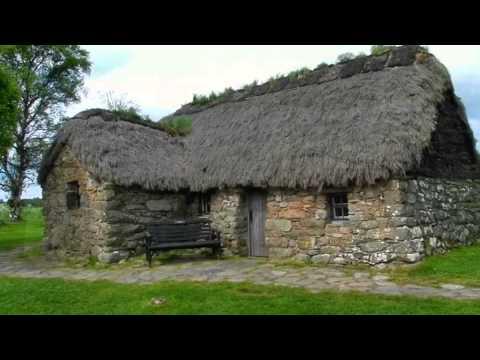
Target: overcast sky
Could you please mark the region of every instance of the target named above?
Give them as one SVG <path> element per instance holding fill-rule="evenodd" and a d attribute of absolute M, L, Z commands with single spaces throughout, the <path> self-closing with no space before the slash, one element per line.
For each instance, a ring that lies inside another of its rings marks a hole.
<path fill-rule="evenodd" d="M 359 45 L 261 46 L 257 45 L 253 46 L 203 46 L 83 46 L 89 51 L 93 65 L 92 74 L 85 80 L 86 90 L 81 103 L 70 106 L 67 110 L 67 115 L 71 116 L 83 110 L 94 107 L 105 107 L 104 95 L 107 91 L 136 103 L 144 113 L 156 120 L 176 110 L 183 104 L 190 102 L 193 94 L 208 94 L 212 91 L 220 91 L 227 87 L 238 88 L 255 80 L 261 82 L 278 73 L 286 73 L 302 67 L 314 68 L 322 62 L 334 63 L 338 55 L 345 52 L 357 53 L 362 52 L 369 53 L 371 45 Z M 480 139 L 480 46 L 430 45 L 430 50 L 449 70 L 453 80 L 457 96 L 461 97 L 466 107 L 470 123 L 475 133 L 476 137 Z M 42 196 L 39 186 L 31 186 L 25 193 L 24 198 Z M 0 193 L 0 198 L 6 197 Z"/>

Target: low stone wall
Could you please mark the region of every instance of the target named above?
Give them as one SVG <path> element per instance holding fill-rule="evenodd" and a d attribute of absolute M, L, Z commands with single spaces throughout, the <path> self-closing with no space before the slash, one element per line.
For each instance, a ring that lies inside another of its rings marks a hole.
<path fill-rule="evenodd" d="M 480 235 L 480 180 L 449 180 L 426 178 L 408 181 L 406 195 L 407 199 L 404 212 L 413 215 L 417 222 L 418 230 L 425 242 L 425 250 L 428 255 L 461 245 L 467 245 L 475 242 Z"/>

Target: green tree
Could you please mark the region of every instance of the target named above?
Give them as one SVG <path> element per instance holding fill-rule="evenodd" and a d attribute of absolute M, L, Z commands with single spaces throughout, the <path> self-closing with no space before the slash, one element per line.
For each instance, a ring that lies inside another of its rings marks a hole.
<path fill-rule="evenodd" d="M 15 129 L 17 112 L 18 112 L 19 93 L 18 88 L 13 78 L 6 70 L 0 67 L 0 145 L 0 157 L 4 157 L 12 143 Z"/>
<path fill-rule="evenodd" d="M 21 196 L 28 183 L 33 181 L 42 156 L 56 130 L 64 112 L 65 106 L 80 100 L 80 92 L 84 83 L 84 76 L 90 72 L 91 65 L 88 52 L 76 45 L 2 45 L 0 49 L 0 63 L 11 71 L 18 85 L 20 92 L 20 102 L 13 142 L 12 150 L 1 159 L 0 170 L 0 188 L 9 193 L 9 204 L 11 208 L 11 218 L 15 221 L 21 219 Z"/>

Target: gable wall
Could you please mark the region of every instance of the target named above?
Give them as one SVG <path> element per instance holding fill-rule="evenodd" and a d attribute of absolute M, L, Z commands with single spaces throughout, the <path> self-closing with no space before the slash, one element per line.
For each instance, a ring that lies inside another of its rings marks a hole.
<path fill-rule="evenodd" d="M 59 255 L 70 256 L 84 256 L 95 255 L 99 250 L 107 228 L 105 221 L 106 199 L 108 191 L 105 185 L 89 174 L 72 154 L 69 148 L 65 147 L 56 159 L 55 164 L 48 176 L 43 187 L 44 210 L 45 220 L 45 246 L 47 250 L 55 250 Z M 67 210 L 66 199 L 66 183 L 78 180 L 80 193 L 80 209 Z"/>

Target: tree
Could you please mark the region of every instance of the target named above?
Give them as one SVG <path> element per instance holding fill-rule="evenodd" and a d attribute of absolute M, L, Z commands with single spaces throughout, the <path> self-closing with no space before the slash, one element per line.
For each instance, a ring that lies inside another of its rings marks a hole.
<path fill-rule="evenodd" d="M 1 159 L 0 170 L 0 189 L 8 192 L 12 220 L 16 221 L 21 218 L 21 197 L 24 189 L 28 182 L 32 182 L 42 156 L 56 130 L 66 105 L 80 101 L 80 92 L 84 83 L 84 76 L 90 72 L 91 65 L 88 52 L 76 45 L 5 45 L 0 47 L 0 64 L 6 67 L 12 72 L 20 90 L 20 98 L 19 111 L 16 121 L 16 127 L 11 151 Z"/>
<path fill-rule="evenodd" d="M 12 143 L 15 129 L 16 119 L 18 111 L 19 93 L 17 85 L 11 75 L 4 69 L 0 66 L 0 145 L 0 157 L 4 157 Z"/>

